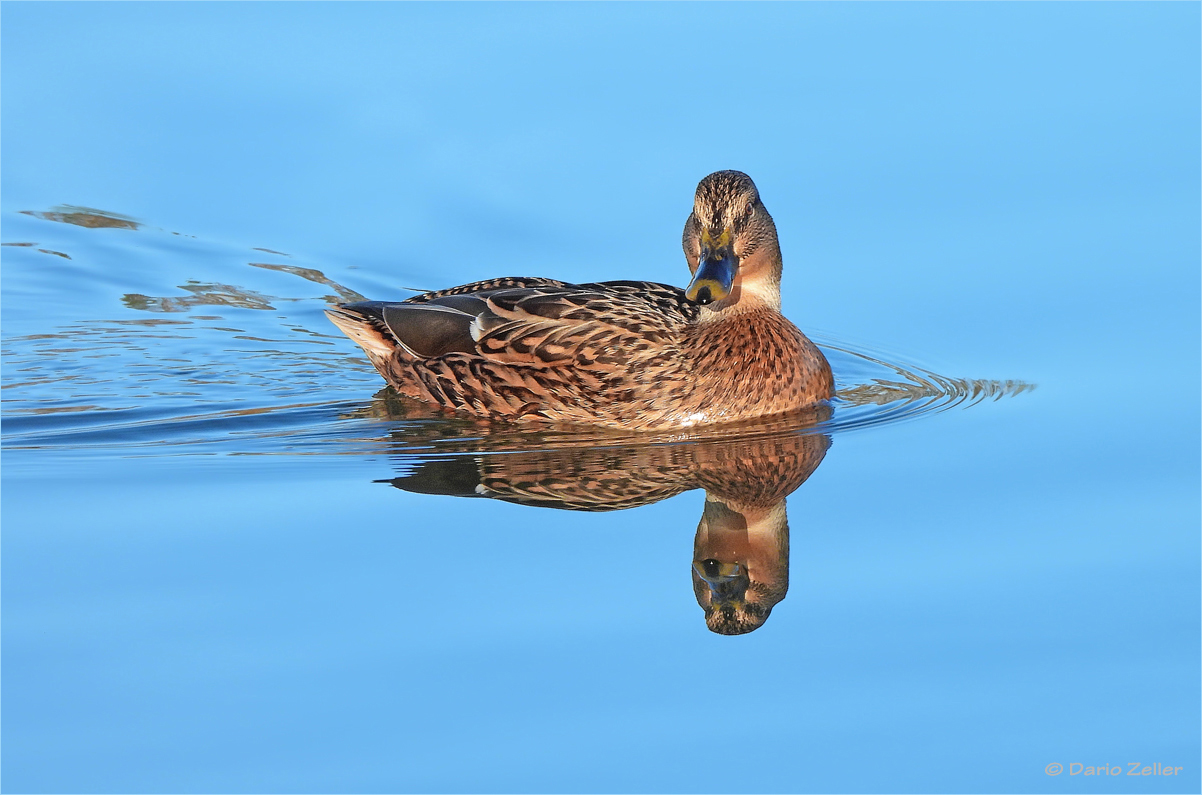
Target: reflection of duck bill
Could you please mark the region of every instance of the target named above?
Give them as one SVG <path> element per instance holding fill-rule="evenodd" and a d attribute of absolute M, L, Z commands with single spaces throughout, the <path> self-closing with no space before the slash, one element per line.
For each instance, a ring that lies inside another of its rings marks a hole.
<path fill-rule="evenodd" d="M 694 561 L 693 568 L 697 575 L 709 588 L 712 602 L 716 605 L 726 605 L 736 608 L 742 608 L 750 580 L 747 568 L 738 562 L 725 563 L 712 559 Z"/>

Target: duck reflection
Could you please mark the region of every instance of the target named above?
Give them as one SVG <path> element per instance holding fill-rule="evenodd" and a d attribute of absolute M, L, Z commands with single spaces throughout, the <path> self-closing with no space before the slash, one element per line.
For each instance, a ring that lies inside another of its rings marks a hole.
<path fill-rule="evenodd" d="M 788 589 L 789 551 L 789 533 L 784 500 L 772 506 L 745 506 L 733 501 L 725 502 L 707 495 L 704 510 L 695 538 L 692 569 L 693 589 L 699 605 L 704 609 L 707 626 L 714 632 L 730 635 L 750 632 L 762 626 L 777 603 L 784 599 Z"/>
<path fill-rule="evenodd" d="M 814 426 L 829 419 L 830 409 L 822 405 L 790 419 L 726 429 L 724 437 L 658 437 L 618 440 L 607 437 L 530 439 L 528 434 L 464 436 L 447 444 L 448 454 L 414 463 L 412 430 L 396 431 L 394 441 L 408 451 L 399 460 L 410 471 L 388 481 L 397 488 L 418 493 L 490 498 L 531 506 L 584 511 L 612 511 L 650 504 L 692 489 L 704 489 L 706 498 L 694 542 L 691 574 L 693 589 L 710 631 L 726 635 L 744 634 L 760 628 L 787 592 L 789 581 L 789 530 L 785 499 L 815 472 L 830 445 L 829 436 L 812 432 Z M 531 444 L 548 445 L 543 449 L 528 449 Z"/>

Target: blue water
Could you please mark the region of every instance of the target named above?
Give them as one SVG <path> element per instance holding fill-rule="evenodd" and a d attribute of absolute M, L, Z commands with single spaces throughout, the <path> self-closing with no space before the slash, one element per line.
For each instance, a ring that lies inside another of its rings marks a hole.
<path fill-rule="evenodd" d="M 1199 792 L 1200 190 L 1200 7 L 1196 4 L 4 4 L 0 5 L 2 404 L 3 789 L 10 792 L 627 791 L 650 792 Z M 609 438 L 584 432 L 488 429 L 400 403 L 321 309 L 357 295 L 383 299 L 499 275 L 685 282 L 679 235 L 697 180 L 720 167 L 749 172 L 778 223 L 785 259 L 784 312 L 828 351 L 841 389 L 830 413 L 805 426 L 747 428 L 718 437 Z M 770 484 L 781 461 L 809 454 L 814 471 L 788 499 L 789 591 L 759 630 L 733 638 L 709 632 L 690 584 L 695 529 L 723 487 L 718 463 L 738 453 Z M 632 508 L 584 512 L 516 504 L 599 495 L 566 476 L 632 472 Z M 1125 776 L 1134 761 L 1182 769 L 1173 776 Z M 1120 766 L 1122 777 L 1086 777 L 1083 766 Z"/>

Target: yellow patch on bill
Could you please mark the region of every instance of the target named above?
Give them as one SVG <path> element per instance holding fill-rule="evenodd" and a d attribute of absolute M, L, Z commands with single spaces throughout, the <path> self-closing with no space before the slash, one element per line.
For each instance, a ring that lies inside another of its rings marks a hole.
<path fill-rule="evenodd" d="M 729 244 L 731 239 L 731 233 L 728 227 L 716 238 L 712 236 L 709 230 L 703 229 L 701 235 L 703 245 L 713 250 L 726 248 Z"/>

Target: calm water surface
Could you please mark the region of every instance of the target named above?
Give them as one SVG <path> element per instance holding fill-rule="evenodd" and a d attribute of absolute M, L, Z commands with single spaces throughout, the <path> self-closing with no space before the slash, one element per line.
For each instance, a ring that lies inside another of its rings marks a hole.
<path fill-rule="evenodd" d="M 3 4 L 1 253 L 3 326 L 3 786 L 6 791 L 146 791 L 1195 792 L 1199 790 L 1199 6 L 432 6 Z M 442 415 L 398 399 L 321 311 L 335 301 L 387 298 L 502 274 L 685 282 L 678 234 L 699 177 L 726 166 L 750 172 L 782 231 L 785 312 L 822 346 L 837 373 L 838 398 L 810 415 L 702 433 L 627 435 L 563 428 L 513 430 Z M 761 123 L 697 128 L 697 74 Z M 737 70 L 696 67 L 717 31 L 734 41 L 758 41 Z M 1139 762 L 1182 768 L 1176 776 L 1086 777 L 1083 768 Z M 741 596 L 750 607 L 725 615 L 719 606 Z"/>

